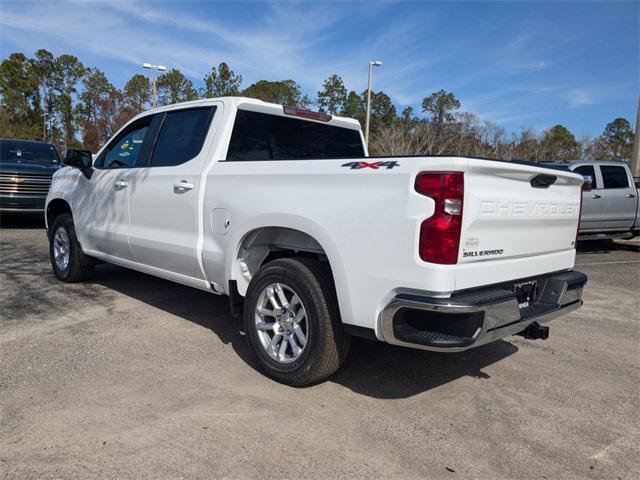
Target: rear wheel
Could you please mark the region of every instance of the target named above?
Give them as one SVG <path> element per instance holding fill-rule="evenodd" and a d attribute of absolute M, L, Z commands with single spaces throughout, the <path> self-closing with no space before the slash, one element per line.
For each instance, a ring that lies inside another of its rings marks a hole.
<path fill-rule="evenodd" d="M 83 253 L 76 236 L 72 216 L 65 213 L 56 217 L 50 231 L 50 256 L 53 272 L 59 280 L 67 282 L 79 282 L 87 279 L 93 274 L 94 266 L 91 259 Z"/>
<path fill-rule="evenodd" d="M 246 295 L 243 317 L 245 333 L 253 356 L 266 375 L 282 383 L 295 386 L 302 386 L 326 379 L 340 367 L 346 357 L 349 344 L 349 337 L 342 327 L 334 288 L 328 265 L 306 259 L 279 259 L 266 264 L 254 275 Z"/>

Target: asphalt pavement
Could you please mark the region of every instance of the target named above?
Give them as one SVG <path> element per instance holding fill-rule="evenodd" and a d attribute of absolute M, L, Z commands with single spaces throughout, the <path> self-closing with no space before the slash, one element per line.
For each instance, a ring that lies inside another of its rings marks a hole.
<path fill-rule="evenodd" d="M 640 479 L 640 244 L 632 242 L 600 243 L 581 246 L 575 268 L 588 274 L 584 308 L 552 322 L 549 341 L 530 341 L 516 336 L 459 354 L 440 354 L 400 348 L 356 338 L 345 366 L 327 382 L 303 389 L 288 388 L 263 377 L 252 365 L 238 321 L 229 316 L 226 299 L 111 265 L 100 265 L 91 281 L 74 285 L 56 282 L 50 269 L 47 243 L 41 221 L 4 217 L 0 239 L 0 478 L 123 478 L 375 478 Z"/>

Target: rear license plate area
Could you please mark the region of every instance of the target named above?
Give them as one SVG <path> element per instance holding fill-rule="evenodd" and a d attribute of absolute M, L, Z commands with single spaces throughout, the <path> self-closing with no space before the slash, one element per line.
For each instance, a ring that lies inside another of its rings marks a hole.
<path fill-rule="evenodd" d="M 528 308 L 532 306 L 537 297 L 538 290 L 538 286 L 537 281 L 531 281 L 513 285 L 513 290 L 517 300 L 520 310 Z"/>

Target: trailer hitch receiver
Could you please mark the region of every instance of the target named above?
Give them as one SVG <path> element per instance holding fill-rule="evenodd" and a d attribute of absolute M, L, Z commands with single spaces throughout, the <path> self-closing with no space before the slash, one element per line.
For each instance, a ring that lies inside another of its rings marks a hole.
<path fill-rule="evenodd" d="M 546 340 L 549 335 L 549 327 L 541 325 L 537 322 L 533 322 L 524 330 L 516 334 L 524 337 L 524 338 L 533 340 L 538 339 Z"/>

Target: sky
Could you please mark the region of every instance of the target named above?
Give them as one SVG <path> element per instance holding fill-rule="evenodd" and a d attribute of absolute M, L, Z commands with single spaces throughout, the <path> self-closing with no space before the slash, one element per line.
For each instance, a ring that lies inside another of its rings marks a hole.
<path fill-rule="evenodd" d="M 36 2 L 0 0 L 0 54 L 3 59 L 16 50 L 31 55 L 41 47 L 55 54 L 69 53 L 77 56 L 87 66 L 100 68 L 120 89 L 134 73 L 143 73 L 142 62 L 158 63 L 183 71 L 199 88 L 210 67 L 224 61 L 244 77 L 244 86 L 261 79 L 273 80 L 294 79 L 313 98 L 324 80 L 334 72 L 342 77 L 348 89 L 360 92 L 366 90 L 368 61 L 381 60 L 383 65 L 374 69 L 373 90 L 389 93 L 399 112 L 409 105 L 420 115 L 422 98 L 439 89 L 451 90 L 462 103 L 461 110 L 473 112 L 483 120 L 496 122 L 511 132 L 530 127 L 540 130 L 562 123 L 577 135 L 600 135 L 606 123 L 617 117 L 626 117 L 634 125 L 640 87 L 640 2 L 612 1 L 467 2 L 457 1 L 419 2 L 319 2 L 109 1 Z"/>

